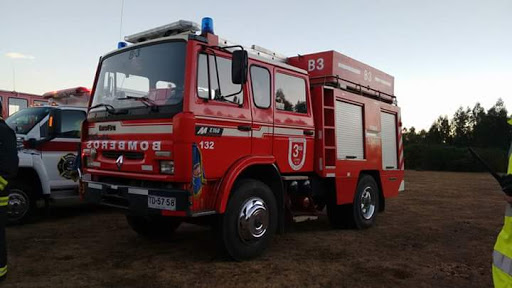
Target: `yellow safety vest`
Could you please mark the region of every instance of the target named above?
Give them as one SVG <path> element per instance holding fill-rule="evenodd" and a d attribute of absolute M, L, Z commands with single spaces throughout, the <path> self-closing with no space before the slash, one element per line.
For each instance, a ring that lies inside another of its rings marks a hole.
<path fill-rule="evenodd" d="M 8 181 L 1 176 L 0 177 L 0 192 L 3 192 L 8 184 Z M 8 196 L 4 196 L 0 197 L 0 207 L 9 205 L 8 204 Z M 0 267 L 0 277 L 4 276 L 7 272 L 7 265 Z M 5 227 L 2 228 L 5 229 Z"/>
<path fill-rule="evenodd" d="M 499 234 L 494 248 L 493 257 L 493 264 L 492 269 L 494 286 L 497 288 L 512 288 L 512 206 L 507 203 L 503 228 Z M 512 153 L 509 156 L 509 162 L 507 174 L 512 174 Z"/>
<path fill-rule="evenodd" d="M 4 190 L 6 187 L 8 183 L 7 179 L 6 181 L 1 175 L 0 177 L 0 192 Z"/>

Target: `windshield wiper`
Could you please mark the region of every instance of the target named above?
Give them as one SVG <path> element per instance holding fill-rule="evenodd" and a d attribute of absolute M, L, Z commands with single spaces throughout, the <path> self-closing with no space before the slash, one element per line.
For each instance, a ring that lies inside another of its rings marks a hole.
<path fill-rule="evenodd" d="M 127 110 L 123 110 L 117 111 L 117 109 L 111 105 L 109 104 L 104 103 L 100 103 L 89 108 L 90 110 L 93 109 L 101 107 L 104 107 L 106 112 L 113 115 L 127 114 L 128 112 Z"/>
<path fill-rule="evenodd" d="M 154 101 L 150 99 L 146 96 L 138 97 L 139 96 L 125 95 L 125 97 L 121 97 L 116 99 L 119 100 L 132 100 L 139 101 L 145 105 L 146 107 L 150 107 L 151 109 L 151 111 L 158 112 L 159 108 L 158 110 L 159 107 Z"/>

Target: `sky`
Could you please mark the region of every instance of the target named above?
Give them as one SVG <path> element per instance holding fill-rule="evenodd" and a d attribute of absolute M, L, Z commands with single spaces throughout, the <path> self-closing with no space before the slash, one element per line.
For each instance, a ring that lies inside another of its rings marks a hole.
<path fill-rule="evenodd" d="M 427 129 L 439 115 L 452 116 L 459 106 L 474 106 L 478 101 L 488 110 L 501 97 L 512 112 L 512 36 L 512 0 L 425 1 L 413 0 L 266 1 L 216 1 L 124 0 L 122 23 L 121 18 L 122 0 L 91 0 L 85 1 L 63 0 L 30 1 L 24 0 L 0 0 L 0 37 L 0 89 L 39 94 L 54 90 L 80 86 L 92 87 L 95 70 L 100 56 L 116 48 L 121 37 L 182 19 L 200 22 L 203 16 L 213 17 L 215 33 L 222 37 L 246 46 L 255 44 L 288 56 L 331 50 L 335 50 L 395 76 L 395 93 L 402 111 L 402 122 L 405 127 L 414 126 L 418 129 Z"/>

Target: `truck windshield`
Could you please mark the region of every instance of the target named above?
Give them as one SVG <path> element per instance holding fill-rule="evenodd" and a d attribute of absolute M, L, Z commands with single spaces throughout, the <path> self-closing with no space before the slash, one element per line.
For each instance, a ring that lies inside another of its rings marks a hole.
<path fill-rule="evenodd" d="M 106 57 L 102 62 L 91 106 L 91 112 L 106 112 L 97 114 L 114 114 L 129 118 L 132 115 L 146 115 L 150 113 L 159 113 L 163 115 L 175 114 L 182 111 L 184 85 L 186 42 L 181 41 L 163 42 L 150 45 L 137 47 Z"/>
<path fill-rule="evenodd" d="M 20 111 L 14 114 L 8 118 L 6 120 L 7 125 L 17 133 L 15 134 L 27 134 L 37 124 L 48 114 L 51 108 L 47 107 L 31 107 L 33 108 L 28 108 Z"/>

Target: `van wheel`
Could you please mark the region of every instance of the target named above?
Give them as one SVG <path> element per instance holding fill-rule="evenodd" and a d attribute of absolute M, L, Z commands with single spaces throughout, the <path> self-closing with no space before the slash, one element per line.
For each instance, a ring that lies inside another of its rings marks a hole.
<path fill-rule="evenodd" d="M 126 215 L 126 218 L 129 225 L 136 233 L 142 236 L 150 238 L 163 237 L 169 237 L 173 235 L 180 225 L 182 221 L 177 218 L 158 216 L 144 216 Z"/>
<path fill-rule="evenodd" d="M 222 248 L 234 259 L 238 261 L 247 260 L 253 258 L 262 254 L 269 245 L 276 231 L 277 225 L 277 206 L 275 197 L 269 187 L 260 181 L 250 179 L 240 181 L 232 191 L 232 195 L 227 206 L 225 214 L 221 216 L 220 220 L 219 235 L 221 239 Z"/>
<path fill-rule="evenodd" d="M 33 194 L 32 188 L 28 185 L 13 181 L 9 187 L 9 197 L 7 211 L 7 220 L 9 224 L 23 224 L 29 222 L 35 213 L 37 207 L 36 204 L 36 200 Z"/>
<path fill-rule="evenodd" d="M 368 175 L 363 175 L 358 183 L 354 197 L 353 204 L 337 205 L 331 203 L 328 207 L 328 215 L 331 225 L 336 228 L 352 228 L 363 229 L 371 227 L 375 222 L 377 214 L 379 210 L 379 192 L 377 184 L 372 176 Z"/>

